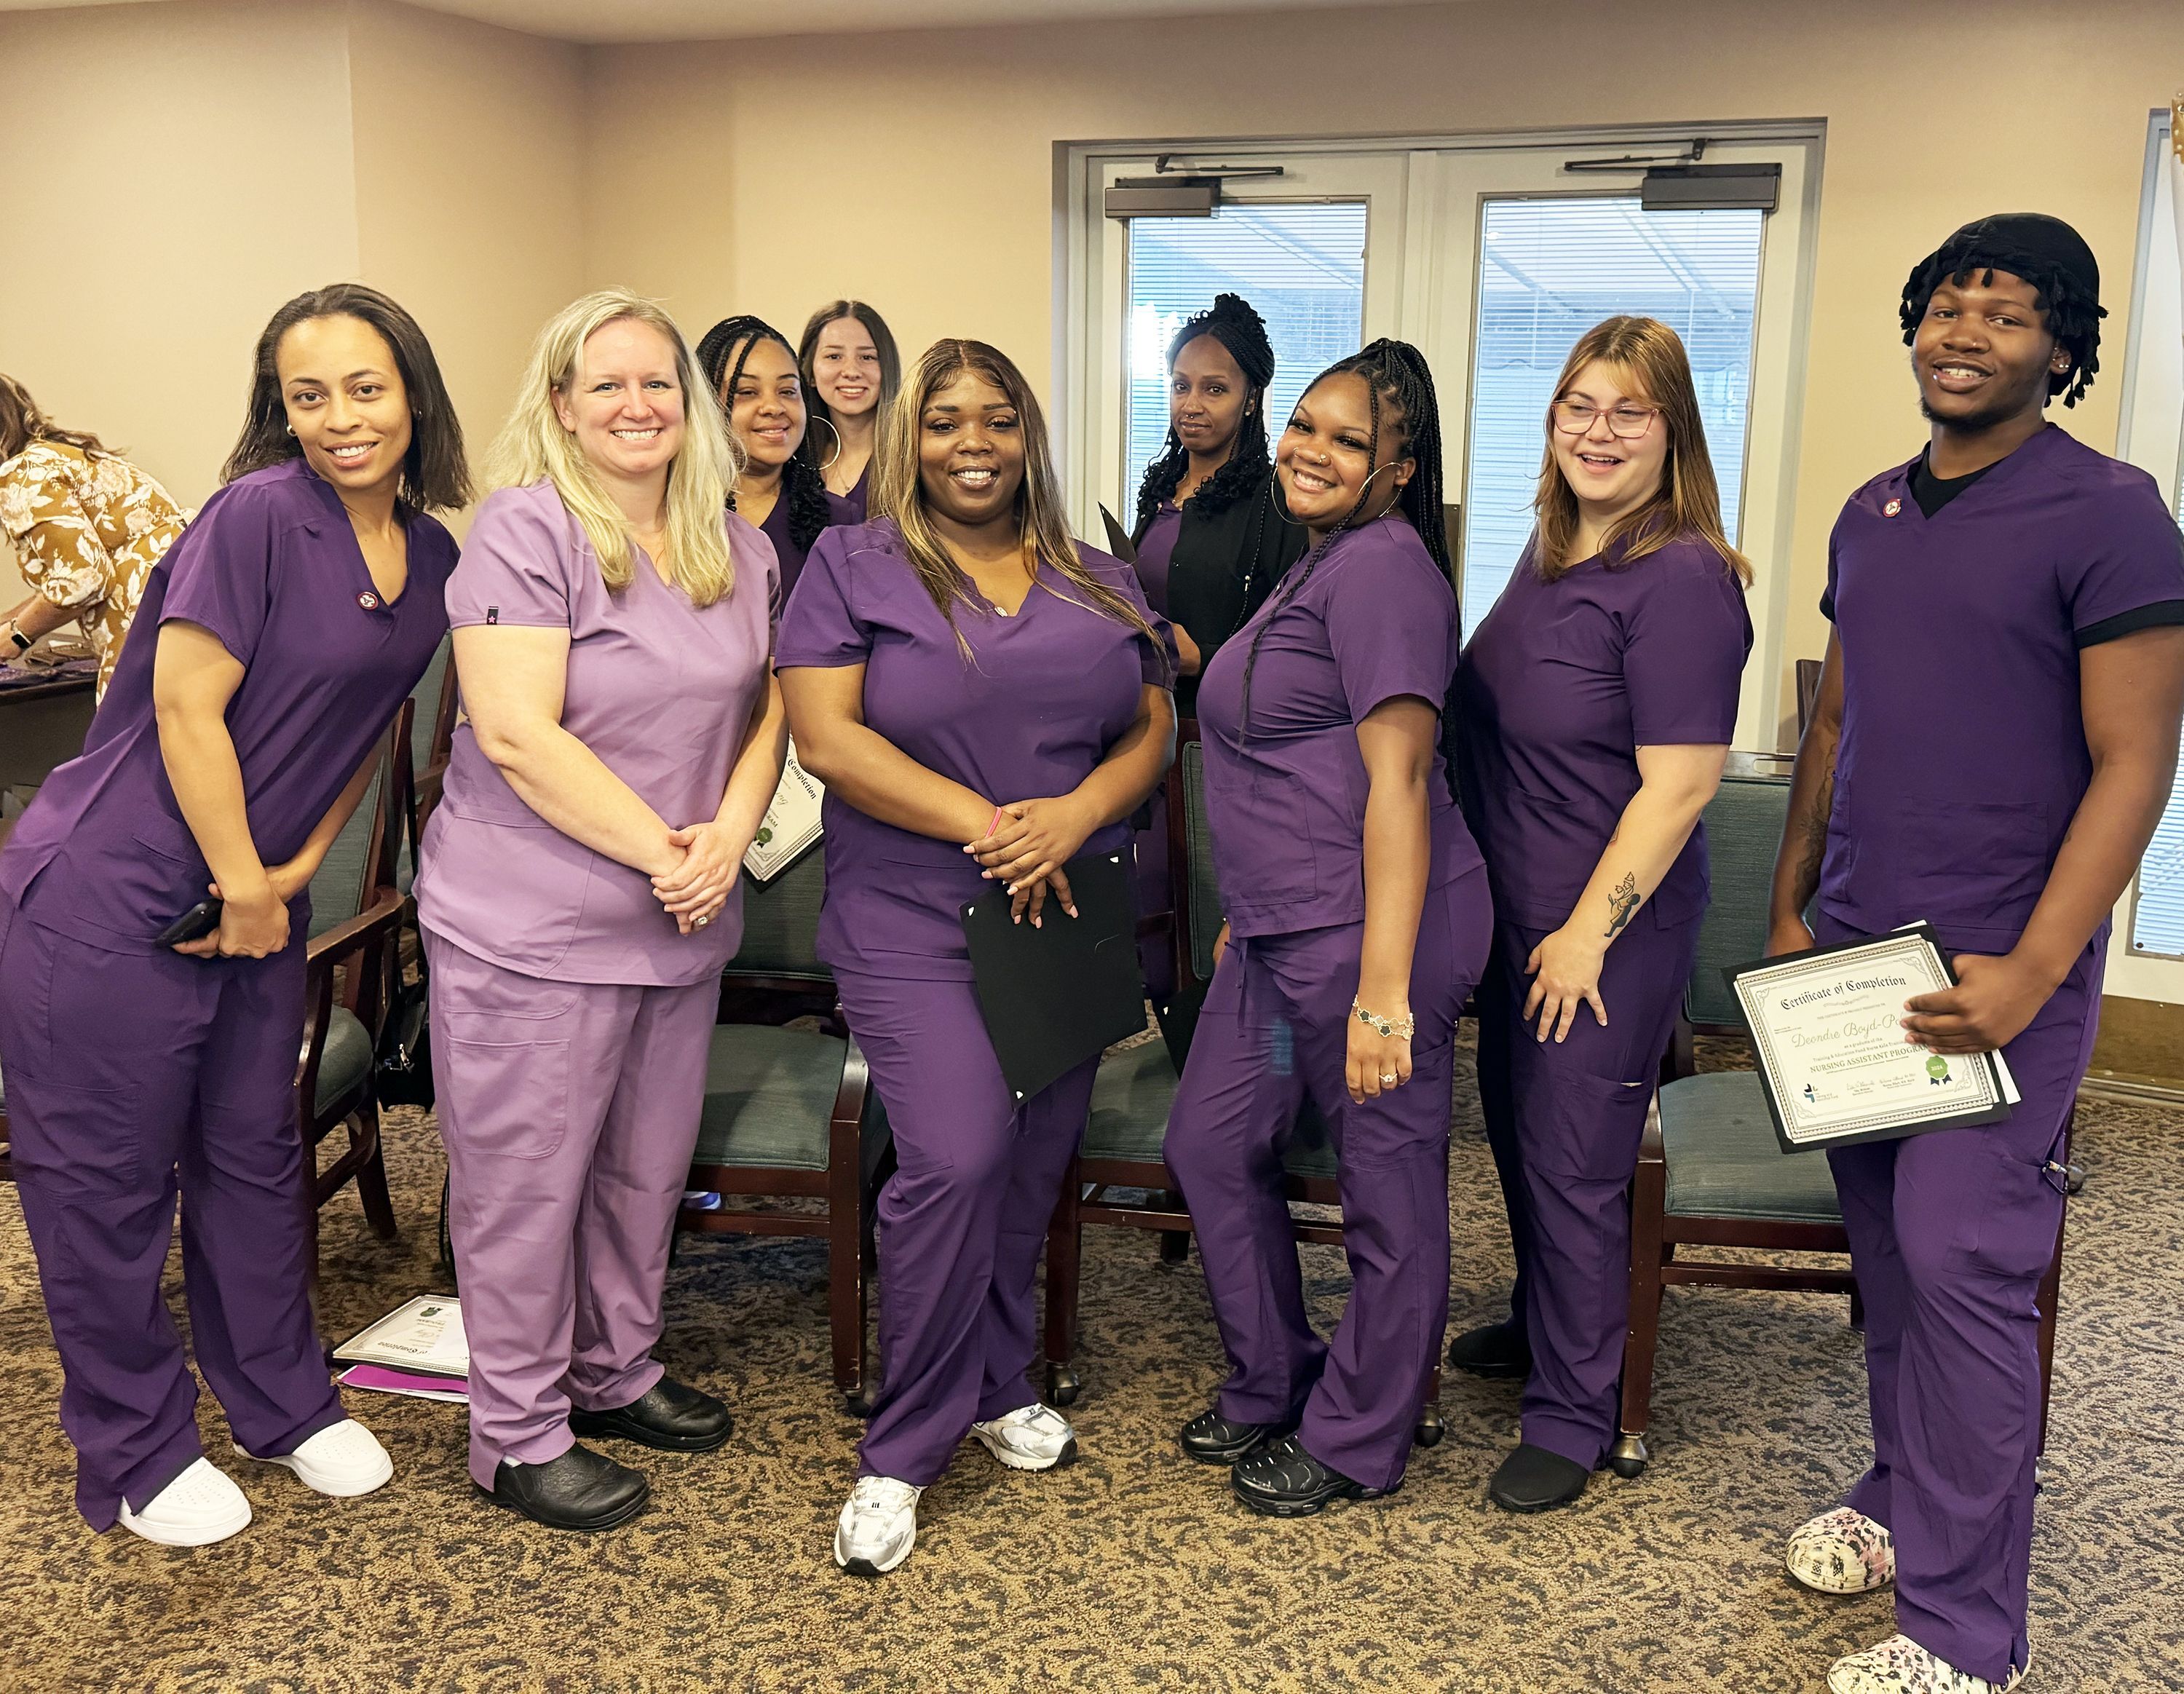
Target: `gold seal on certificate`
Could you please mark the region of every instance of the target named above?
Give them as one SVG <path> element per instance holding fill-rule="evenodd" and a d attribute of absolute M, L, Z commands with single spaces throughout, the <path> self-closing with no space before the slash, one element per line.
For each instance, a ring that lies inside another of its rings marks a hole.
<path fill-rule="evenodd" d="M 1950 988 L 1954 981 L 1934 929 L 1922 923 L 1879 938 L 1818 948 L 1726 972 L 1745 1017 L 1774 1126 L 1785 1152 L 1886 1139 L 2006 1120 L 2015 1095 L 1996 1055 L 1939 1055 L 1907 1043 L 1901 1023 L 1908 999 Z"/>

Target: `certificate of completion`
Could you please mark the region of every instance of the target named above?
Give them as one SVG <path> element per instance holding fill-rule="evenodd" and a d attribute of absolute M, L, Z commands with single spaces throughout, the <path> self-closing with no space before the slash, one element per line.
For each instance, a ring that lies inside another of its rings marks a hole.
<path fill-rule="evenodd" d="M 1995 1055 L 1939 1055 L 1908 1044 L 1901 1023 L 1906 1000 L 1954 985 L 1935 931 L 1920 924 L 1879 938 L 1819 948 L 1727 972 L 1751 1031 L 1758 1073 L 1784 1151 L 1889 1139 L 2007 1119 L 2014 1097 Z"/>
<path fill-rule="evenodd" d="M 765 883 L 775 877 L 822 838 L 822 809 L 825 791 L 822 784 L 803 768 L 796 757 L 793 739 L 788 747 L 782 779 L 743 861 L 746 873 L 755 882 Z"/>

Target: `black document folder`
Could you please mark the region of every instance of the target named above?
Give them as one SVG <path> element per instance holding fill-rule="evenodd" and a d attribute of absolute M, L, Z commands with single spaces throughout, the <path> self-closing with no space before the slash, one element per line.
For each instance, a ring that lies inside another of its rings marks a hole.
<path fill-rule="evenodd" d="M 1135 917 L 1129 856 L 1120 853 L 1082 855 L 1063 867 L 1078 914 L 1074 919 L 1061 910 L 1050 889 L 1039 928 L 1010 920 L 1011 897 L 1001 886 L 963 907 L 961 914 L 979 1007 L 1006 1080 L 1018 1102 L 1029 1099 L 1081 1063 L 1145 1027 L 1144 987 L 1135 944 Z"/>

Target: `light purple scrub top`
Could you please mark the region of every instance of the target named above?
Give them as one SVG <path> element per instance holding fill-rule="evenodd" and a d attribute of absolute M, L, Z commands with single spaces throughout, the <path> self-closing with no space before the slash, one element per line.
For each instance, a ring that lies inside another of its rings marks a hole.
<path fill-rule="evenodd" d="M 159 627 L 183 621 L 209 631 L 246 669 L 225 715 L 241 771 L 248 822 L 261 861 L 272 867 L 293 856 L 334 804 L 425 670 L 448 627 L 442 592 L 457 557 L 453 537 L 432 516 L 405 512 L 408 582 L 393 605 L 382 600 L 337 493 L 300 458 L 244 476 L 217 492 L 149 576 L 136 621 L 81 755 L 50 775 L 0 852 L 0 889 L 41 926 L 112 952 L 155 954 L 157 933 L 206 896 L 210 873 L 176 802 L 161 755 L 152 688 Z M 309 931 L 308 894 L 290 901 L 292 939 Z"/>
<path fill-rule="evenodd" d="M 1168 616 L 1168 578 L 1173 554 L 1181 529 L 1182 512 L 1171 500 L 1164 499 L 1136 547 L 1135 572 L 1148 603 L 1164 617 Z"/>
<path fill-rule="evenodd" d="M 661 579 L 640 549 L 628 588 L 609 591 L 588 539 L 549 481 L 493 493 L 480 506 L 446 597 L 454 628 L 494 624 L 567 629 L 571 638 L 561 724 L 674 828 L 712 819 L 767 678 L 778 582 L 772 546 L 747 521 L 724 512 L 735 577 L 732 592 L 703 610 Z M 711 924 L 683 936 L 652 889 L 649 876 L 575 841 L 537 815 L 483 753 L 467 720 L 458 726 L 442 798 L 425 832 L 415 891 L 422 924 L 471 954 L 518 973 L 561 982 L 682 987 L 718 974 L 738 948 L 742 929 L 741 878 Z"/>
<path fill-rule="evenodd" d="M 1236 938 L 1281 934 L 1362 921 L 1364 916 L 1363 822 L 1369 785 L 1355 728 L 1379 704 L 1409 694 L 1443 709 L 1458 663 L 1458 621 L 1455 593 L 1409 523 L 1391 515 L 1335 537 L 1322 553 L 1295 563 L 1265 603 L 1214 655 L 1201 680 L 1196 703 L 1206 761 L 1206 800 L 1225 915 Z M 1431 837 L 1429 887 L 1438 887 L 1479 867 L 1481 857 L 1450 794 L 1441 759 L 1433 759 L 1428 782 Z M 1244 731 L 1245 681 L 1251 673 L 1249 730 Z"/>
<path fill-rule="evenodd" d="M 1635 751 L 1641 745 L 1728 745 L 1735 732 L 1740 680 L 1753 637 L 1742 591 L 1719 554 L 1699 538 L 1681 539 L 1626 566 L 1617 550 L 1581 562 L 1550 583 L 1535 569 L 1536 537 L 1465 649 L 1457 693 L 1458 778 L 1462 805 L 1488 865 L 1497 917 L 1529 928 L 1558 928 L 1568 920 L 1641 779 Z M 1687 922 L 1704 911 L 1709 891 L 1704 826 L 1696 827 L 1647 905 L 1660 928 Z"/>
<path fill-rule="evenodd" d="M 778 668 L 862 666 L 865 723 L 915 761 L 998 803 L 1069 794 L 1086 777 L 1136 718 L 1145 685 L 1168 686 L 1170 661 L 1136 630 L 1072 598 L 1079 591 L 1046 566 L 1014 616 L 957 605 L 952 628 L 910 565 L 891 521 L 826 530 L 816 543 L 781 627 L 776 660 Z M 874 820 L 829 793 L 823 805 L 827 887 L 817 939 L 817 956 L 833 968 L 885 977 L 969 980 L 972 974 L 961 924 L 961 906 L 994 889 L 958 842 L 923 836 Z M 1167 627 L 1146 606 L 1128 566 L 1080 543 L 1083 565 L 1140 610 L 1171 648 Z M 1127 820 L 1095 833 L 1084 851 L 1124 850 L 1130 839 Z"/>
<path fill-rule="evenodd" d="M 1878 476 L 1851 497 L 1831 533 L 1824 613 L 1834 621 L 1842 652 L 1844 710 L 1833 804 L 1819 894 L 1820 910 L 1854 931 L 1869 934 L 1929 919 L 1953 949 L 1999 954 L 2014 946 L 2039 898 L 2092 773 L 2080 705 L 2080 650 L 2141 627 L 2184 621 L 2184 542 L 2153 479 L 2048 426 L 1928 519 L 1909 493 L 1914 460 Z"/>

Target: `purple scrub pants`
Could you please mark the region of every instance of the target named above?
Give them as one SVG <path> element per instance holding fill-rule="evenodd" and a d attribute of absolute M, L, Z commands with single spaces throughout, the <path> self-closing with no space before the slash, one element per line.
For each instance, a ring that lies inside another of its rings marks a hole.
<path fill-rule="evenodd" d="M 663 1375 L 650 1353 L 663 1330 L 662 1302 L 672 1226 L 695 1145 L 720 987 L 714 978 L 683 988 L 582 984 L 528 978 L 475 956 L 427 928 L 439 1126 L 450 1162 L 450 1228 L 470 1355 L 471 1475 L 489 1491 L 501 1461 L 536 1465 L 558 1457 L 572 1445 L 568 1413 L 616 1409 L 642 1397 Z"/>
<path fill-rule="evenodd" d="M 63 1369 L 61 1424 L 78 1452 L 77 1507 L 95 1530 L 111 1528 L 123 1501 L 138 1511 L 202 1454 L 193 1412 L 198 1393 L 160 1288 L 180 1190 L 185 1285 L 195 1360 L 246 1451 L 281 1455 L 345 1416 L 330 1379 L 309 1309 L 310 1215 L 293 1089 L 304 1012 L 304 945 L 299 925 L 282 953 L 259 961 L 106 952 L 43 928 L 0 895 L 0 1067 L 4 1067 L 12 1162 Z"/>
<path fill-rule="evenodd" d="M 839 997 L 889 1120 L 898 1165 L 877 1201 L 882 1383 L 858 1455 L 858 1472 L 928 1486 L 939 1479 L 974 1421 L 991 1420 L 1037 1401 L 1026 1375 L 1036 1350 L 1035 1279 L 1040 1253 L 1067 1170 L 1083 1136 L 1098 1059 L 1089 1060 L 1019 1106 L 1007 1089 L 968 980 L 894 978 L 837 971 Z"/>
<path fill-rule="evenodd" d="M 1630 1270 L 1629 1196 L 1654 1085 L 1695 956 L 1699 919 L 1663 929 L 1644 909 L 1606 953 L 1599 988 L 1608 1024 L 1581 1006 L 1563 1042 L 1540 1042 L 1520 1017 L 1532 981 L 1523 967 L 1548 931 L 1509 922 L 1497 923 L 1492 961 L 1479 995 L 1480 1095 L 1487 1132 L 1502 1184 L 1518 1272 L 1512 1311 L 1527 1335 L 1534 1364 L 1522 1400 L 1522 1440 L 1592 1469 L 1616 1437 Z"/>
<path fill-rule="evenodd" d="M 1895 1542 L 1897 1629 L 1960 1670 L 1998 1684 L 2028 1661 L 2026 1619 L 2036 1462 L 2042 1429 L 2036 1288 L 2054 1256 L 2064 1204 L 2060 1173 L 2047 1166 L 2066 1162 L 2069 1117 L 2094 1045 L 2106 936 L 2092 943 L 2031 1025 L 2002 1050 L 2024 1095 L 2008 1122 L 1832 1150 L 1830 1156 L 1864 1306 L 1874 1465 L 1847 1494 L 1845 1502 L 1890 1529 Z M 1823 944 L 1852 933 L 1823 917 L 1815 933 Z"/>
<path fill-rule="evenodd" d="M 1270 1424 L 1301 1414 L 1301 1439 L 1309 1454 L 1354 1481 L 1386 1491 L 1401 1479 L 1446 1325 L 1449 1273 L 1447 1170 L 1454 1024 L 1485 960 L 1491 928 L 1486 878 L 1479 871 L 1428 892 L 1412 966 L 1411 1005 L 1417 1025 L 1411 1082 L 1359 1105 L 1350 1102 L 1344 1078 L 1351 1003 L 1357 988 L 1362 923 L 1232 943 L 1215 973 L 1172 1111 L 1164 1154 L 1190 1209 L 1210 1298 L 1232 1369 L 1217 1397 L 1223 1417 Z M 1331 1345 L 1319 1340 L 1307 1318 L 1289 1208 L 1283 1192 L 1280 1145 L 1307 1094 L 1327 1123 L 1337 1155 L 1343 1226 L 1353 1290 Z"/>

